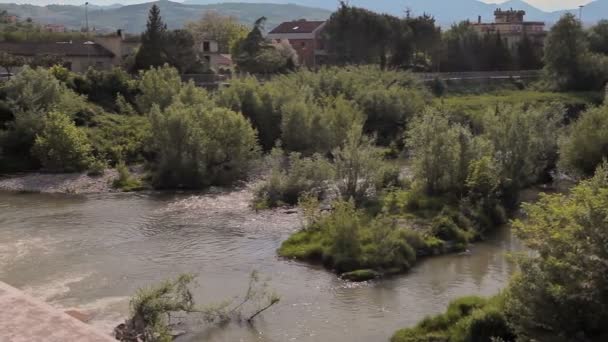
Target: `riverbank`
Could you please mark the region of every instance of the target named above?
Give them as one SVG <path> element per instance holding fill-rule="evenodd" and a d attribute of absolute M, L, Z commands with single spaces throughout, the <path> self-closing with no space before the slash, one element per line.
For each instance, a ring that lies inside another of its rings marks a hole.
<path fill-rule="evenodd" d="M 86 173 L 55 174 L 39 173 L 30 173 L 11 175 L 0 177 L 0 191 L 21 192 L 46 193 L 59 194 L 89 194 L 119 192 L 113 188 L 112 183 L 118 176 L 117 170 L 106 170 L 103 175 L 97 176 L 90 176 Z"/>

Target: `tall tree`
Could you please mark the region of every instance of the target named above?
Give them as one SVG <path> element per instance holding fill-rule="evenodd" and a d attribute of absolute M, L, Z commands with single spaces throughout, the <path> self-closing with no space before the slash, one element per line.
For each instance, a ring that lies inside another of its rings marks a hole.
<path fill-rule="evenodd" d="M 195 43 L 192 35 L 189 31 L 181 29 L 166 32 L 165 42 L 163 45 L 163 51 L 166 62 L 178 69 L 179 73 L 184 73 L 196 71 L 196 69 L 200 64 L 194 47 Z"/>
<path fill-rule="evenodd" d="M 601 20 L 593 27 L 588 31 L 588 37 L 591 51 L 597 53 L 608 55 L 608 20 Z"/>
<path fill-rule="evenodd" d="M 11 69 L 16 67 L 23 66 L 25 62 L 21 57 L 17 56 L 4 52 L 0 52 L 0 67 L 4 68 L 6 72 L 9 76 L 10 78 L 11 70 Z"/>
<path fill-rule="evenodd" d="M 521 40 L 517 47 L 517 64 L 519 69 L 524 70 L 534 70 L 538 69 L 542 67 L 542 52 L 539 46 L 532 41 L 528 35 L 524 33 L 524 35 Z"/>
<path fill-rule="evenodd" d="M 163 55 L 163 46 L 167 29 L 166 25 L 162 20 L 159 7 L 155 4 L 150 9 L 147 23 L 146 30 L 141 37 L 142 44 L 141 45 L 135 59 L 135 69 L 138 70 L 147 69 L 151 67 L 156 67 L 161 66 L 165 63 L 165 59 Z"/>
<path fill-rule="evenodd" d="M 208 40 L 212 40 L 217 41 L 220 54 L 221 53 L 230 53 L 237 43 L 247 37 L 248 31 L 247 27 L 239 23 L 237 18 L 230 16 L 225 16 L 213 11 L 206 11 L 198 21 L 190 22 L 186 24 L 186 29 L 191 32 L 197 41 Z"/>
<path fill-rule="evenodd" d="M 546 40 L 545 45 L 544 58 L 545 66 L 544 70 L 557 87 L 564 89 L 580 88 L 583 86 L 580 81 L 580 77 L 583 72 L 583 60 L 584 54 L 588 51 L 588 47 L 584 31 L 580 22 L 573 14 L 565 14 L 552 28 Z"/>

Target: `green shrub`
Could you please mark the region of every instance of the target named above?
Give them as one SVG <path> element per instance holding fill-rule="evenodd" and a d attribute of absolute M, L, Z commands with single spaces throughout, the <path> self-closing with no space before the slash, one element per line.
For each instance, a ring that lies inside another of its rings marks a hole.
<path fill-rule="evenodd" d="M 272 152 L 272 163 L 270 176 L 255 191 L 255 197 L 254 202 L 256 207 L 263 208 L 270 208 L 279 206 L 283 204 L 292 205 L 296 205 L 303 194 L 308 194 L 320 199 L 324 196 L 334 173 L 333 166 L 325 159 L 319 155 L 315 155 L 310 158 L 302 158 L 299 153 L 291 153 L 285 162 L 282 151 L 277 149 Z"/>
<path fill-rule="evenodd" d="M 213 185 L 229 185 L 245 177 L 251 164 L 258 154 L 255 132 L 247 120 L 239 114 L 229 110 L 220 108 L 209 109 L 202 106 L 187 106 L 178 102 L 162 112 L 156 105 L 151 114 L 153 152 L 157 155 L 151 164 L 154 170 L 154 185 L 160 188 L 181 188 L 198 189 Z"/>
<path fill-rule="evenodd" d="M 353 202 L 336 202 L 331 214 L 318 216 L 309 223 L 305 229 L 294 234 L 282 244 L 278 252 L 280 256 L 314 262 L 321 261 L 329 268 L 341 274 L 346 273 L 348 278 L 354 278 L 360 275 L 370 275 L 372 270 L 375 276 L 379 274 L 397 273 L 406 271 L 412 267 L 416 259 L 416 251 L 407 241 L 415 241 L 414 232 L 397 227 L 393 221 L 381 218 L 371 219 L 362 210 L 357 210 Z"/>
<path fill-rule="evenodd" d="M 504 300 L 502 294 L 488 299 L 477 297 L 466 297 L 460 298 L 450 303 L 445 313 L 435 316 L 425 318 L 414 327 L 400 330 L 393 335 L 390 342 L 418 342 L 422 341 L 451 342 L 488 342 L 498 339 L 505 341 L 515 341 L 515 336 L 509 326 L 504 314 Z"/>
<path fill-rule="evenodd" d="M 565 170 L 579 176 L 591 176 L 604 159 L 608 158 L 608 105 L 591 109 L 583 113 L 581 117 L 569 127 L 559 140 L 560 167 Z"/>
<path fill-rule="evenodd" d="M 174 98 L 180 91 L 183 84 L 178 71 L 175 68 L 165 65 L 157 68 L 151 68 L 148 70 L 140 72 L 140 80 L 138 84 L 139 94 L 136 99 L 137 106 L 140 112 L 144 114 L 149 113 L 155 104 L 163 110 L 172 104 Z"/>
<path fill-rule="evenodd" d="M 32 152 L 40 160 L 42 165 L 47 171 L 56 172 L 74 172 L 86 170 L 91 162 L 91 147 L 84 132 L 75 126 L 71 121 L 67 115 L 57 112 L 51 112 L 45 117 L 42 130 L 36 137 Z"/>
<path fill-rule="evenodd" d="M 145 158 L 150 155 L 150 150 L 149 143 L 151 139 L 151 127 L 149 118 L 144 116 L 127 116 L 115 114 L 104 114 L 95 116 L 92 121 L 90 126 L 86 131 L 92 146 L 94 155 L 99 159 L 107 160 L 110 164 L 114 165 L 122 160 L 129 164 L 143 162 Z"/>
<path fill-rule="evenodd" d="M 143 185 L 141 181 L 131 175 L 129 169 L 125 163 L 121 161 L 117 164 L 116 169 L 118 173 L 118 177 L 114 180 L 112 184 L 114 188 L 119 189 L 125 192 L 129 192 L 141 190 L 143 189 Z"/>
<path fill-rule="evenodd" d="M 88 171 L 88 175 L 94 177 L 101 176 L 104 174 L 107 167 L 108 166 L 106 160 L 94 159 L 89 165 Z"/>

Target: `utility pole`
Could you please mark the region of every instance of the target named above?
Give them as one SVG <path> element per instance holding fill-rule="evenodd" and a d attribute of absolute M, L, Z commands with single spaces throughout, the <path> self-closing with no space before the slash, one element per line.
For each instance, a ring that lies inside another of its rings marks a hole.
<path fill-rule="evenodd" d="M 88 35 L 89 31 L 88 12 L 88 8 L 89 2 L 85 2 L 85 27 L 87 35 Z"/>
<path fill-rule="evenodd" d="M 584 5 L 580 5 L 579 8 L 579 20 L 581 23 L 581 24 L 583 23 L 582 19 L 583 9 L 585 7 Z"/>

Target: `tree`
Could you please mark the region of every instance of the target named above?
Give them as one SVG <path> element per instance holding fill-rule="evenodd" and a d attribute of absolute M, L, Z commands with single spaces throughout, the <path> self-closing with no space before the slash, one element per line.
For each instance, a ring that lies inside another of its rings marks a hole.
<path fill-rule="evenodd" d="M 163 46 L 163 50 L 166 62 L 177 69 L 180 73 L 184 73 L 196 71 L 202 66 L 194 49 L 195 42 L 193 36 L 189 31 L 178 29 L 166 33 Z"/>
<path fill-rule="evenodd" d="M 406 145 L 412 157 L 413 167 L 416 180 L 422 182 L 423 189 L 430 194 L 440 194 L 450 191 L 461 192 L 465 184 L 470 160 L 472 160 L 472 134 L 467 128 L 459 124 L 451 123 L 447 115 L 439 110 L 429 109 L 424 114 L 417 117 L 413 120 L 406 135 Z"/>
<path fill-rule="evenodd" d="M 217 41 L 220 53 L 231 53 L 234 46 L 247 37 L 248 31 L 247 27 L 239 23 L 238 18 L 231 16 L 224 16 L 214 11 L 206 11 L 198 21 L 186 23 L 186 29 L 195 37 L 197 41 L 210 40 Z"/>
<path fill-rule="evenodd" d="M 283 42 L 274 44 L 266 39 L 263 34 L 266 18 L 262 17 L 256 21 L 253 28 L 244 40 L 243 39 L 235 50 L 236 54 L 236 63 L 239 69 L 246 72 L 267 74 L 284 72 L 294 70 L 297 65 L 297 60 L 295 50 Z"/>
<path fill-rule="evenodd" d="M 3 67 L 8 75 L 9 79 L 10 78 L 11 70 L 12 68 L 19 67 L 23 66 L 25 63 L 24 59 L 18 56 L 13 55 L 5 52 L 0 52 L 0 67 Z"/>
<path fill-rule="evenodd" d="M 158 105 L 162 111 L 171 104 L 174 98 L 180 91 L 183 85 L 180 75 L 176 69 L 165 64 L 161 67 L 155 68 L 153 67 L 146 71 L 140 71 L 140 79 L 138 87 L 140 92 L 136 99 L 137 106 L 141 113 L 148 114 L 154 105 Z"/>
<path fill-rule="evenodd" d="M 357 204 L 361 204 L 370 196 L 375 195 L 382 185 L 384 166 L 384 162 L 381 149 L 375 147 L 373 140 L 363 134 L 361 125 L 353 125 L 349 131 L 343 146 L 336 148 L 332 153 L 335 162 L 337 190 L 340 196 L 347 201 L 353 200 Z"/>
<path fill-rule="evenodd" d="M 589 43 L 590 48 L 591 52 L 603 54 L 608 56 L 608 20 L 603 19 L 605 20 L 601 20 L 587 32 Z"/>
<path fill-rule="evenodd" d="M 565 111 L 561 105 L 546 105 L 527 108 L 520 106 L 500 107 L 486 114 L 483 126 L 485 138 L 492 142 L 495 153 L 495 159 L 501 171 L 501 178 L 509 184 L 502 184 L 515 191 L 535 183 L 542 179 L 555 164 L 557 160 L 557 139 Z"/>
<path fill-rule="evenodd" d="M 151 113 L 153 150 L 157 154 L 153 166 L 155 171 L 154 182 L 158 188 L 181 188 L 198 189 L 213 185 L 228 185 L 242 178 L 246 175 L 252 161 L 257 155 L 256 133 L 247 120 L 241 115 L 227 109 L 219 108 L 208 108 L 201 105 L 190 106 L 177 102 L 161 112 L 158 106 L 154 106 Z"/>
<path fill-rule="evenodd" d="M 556 87 L 563 90 L 593 90 L 600 89 L 608 79 L 608 57 L 593 54 L 589 49 L 585 33 L 579 20 L 572 14 L 565 14 L 552 28 L 545 42 L 544 69 L 549 81 Z"/>
<path fill-rule="evenodd" d="M 604 105 L 603 107 L 593 108 L 583 113 L 578 120 L 568 127 L 567 131 L 559 140 L 560 167 L 565 170 L 579 176 L 591 176 L 596 169 L 608 156 L 608 106 Z"/>
<path fill-rule="evenodd" d="M 514 225 L 517 234 L 527 246 L 537 253 L 520 259 L 520 272 L 511 282 L 507 297 L 506 308 L 508 320 L 521 340 L 568 342 L 573 341 L 605 341 L 608 336 L 608 300 L 608 282 L 606 278 L 608 271 L 608 251 L 605 246 L 608 239 L 608 164 L 598 167 L 595 177 L 576 186 L 569 195 L 543 195 L 537 203 L 523 205 L 528 219 L 516 221 Z"/>
<path fill-rule="evenodd" d="M 540 49 L 537 48 L 534 43 L 525 32 L 521 41 L 517 47 L 517 57 L 518 65 L 519 69 L 524 70 L 534 70 L 538 69 L 542 67 L 542 56 L 540 56 L 539 51 Z"/>
<path fill-rule="evenodd" d="M 150 9 L 145 32 L 141 35 L 141 45 L 136 55 L 135 66 L 136 70 L 143 70 L 148 69 L 151 67 L 160 67 L 165 63 L 165 59 L 163 55 L 164 50 L 163 48 L 165 39 L 165 35 L 167 28 L 160 15 L 160 9 L 155 3 Z"/>
<path fill-rule="evenodd" d="M 65 114 L 58 112 L 50 112 L 44 119 L 42 131 L 36 137 L 32 153 L 38 157 L 42 165 L 46 170 L 54 172 L 72 172 L 83 171 L 90 165 L 91 159 L 91 149 L 85 133 L 75 126 L 70 117 Z"/>

